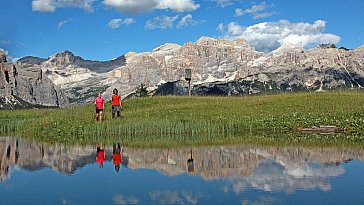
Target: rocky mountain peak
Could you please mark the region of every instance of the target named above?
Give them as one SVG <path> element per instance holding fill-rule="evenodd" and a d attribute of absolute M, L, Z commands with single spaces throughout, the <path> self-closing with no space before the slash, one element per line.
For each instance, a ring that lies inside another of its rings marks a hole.
<path fill-rule="evenodd" d="M 17 63 L 18 64 L 23 64 L 36 65 L 40 65 L 47 60 L 42 58 L 30 56 L 25 56 L 27 57 L 24 57 L 18 60 Z"/>
<path fill-rule="evenodd" d="M 68 56 L 66 55 L 71 56 L 75 56 L 71 51 L 66 50 L 62 51 L 59 53 L 55 55 L 65 55 Z"/>
<path fill-rule="evenodd" d="M 139 54 L 135 52 L 129 52 L 124 55 L 126 60 L 127 61 L 131 59 L 137 55 Z"/>
<path fill-rule="evenodd" d="M 364 53 L 364 45 L 363 45 L 359 47 L 354 49 L 353 51 L 356 52 L 360 52 Z"/>
<path fill-rule="evenodd" d="M 196 45 L 205 45 L 209 43 L 210 42 L 214 42 L 218 40 L 210 37 L 203 36 L 201 37 L 196 41 Z"/>
<path fill-rule="evenodd" d="M 67 50 L 66 50 L 52 56 L 47 60 L 47 64 L 50 64 L 56 66 L 65 66 L 69 65 L 73 63 L 78 59 L 82 59 L 80 57 L 76 56 L 71 52 Z"/>
<path fill-rule="evenodd" d="M 166 43 L 168 44 L 163 44 L 163 45 L 156 48 L 152 50 L 152 53 L 157 54 L 163 54 L 161 55 L 171 53 L 177 51 L 180 47 L 181 49 L 181 46 L 177 44 L 171 43 Z"/>
<path fill-rule="evenodd" d="M 217 39 L 209 37 L 203 36 L 198 40 L 196 41 L 195 45 L 202 46 L 211 46 L 224 47 L 222 46 L 229 47 L 234 47 L 245 48 L 253 49 L 246 40 L 242 39 L 231 40 L 221 39 Z"/>
<path fill-rule="evenodd" d="M 336 48 L 337 48 L 335 44 L 320 44 L 316 47 L 323 49 Z"/>
<path fill-rule="evenodd" d="M 296 45 L 288 43 L 285 43 L 280 46 L 280 47 L 273 51 L 271 52 L 275 55 L 279 55 L 279 56 L 289 53 L 300 53 L 304 52 L 304 48 L 301 46 Z"/>

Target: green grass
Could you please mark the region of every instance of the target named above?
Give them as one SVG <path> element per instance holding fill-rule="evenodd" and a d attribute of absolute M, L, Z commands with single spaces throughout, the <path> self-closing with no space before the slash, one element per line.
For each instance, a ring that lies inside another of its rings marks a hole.
<path fill-rule="evenodd" d="M 278 144 L 292 144 L 307 145 L 311 144 L 328 145 L 364 145 L 364 94 L 360 92 L 347 92 L 313 93 L 298 93 L 258 96 L 236 97 L 150 97 L 124 101 L 124 108 L 121 121 L 111 119 L 111 105 L 107 105 L 104 113 L 105 119 L 101 125 L 94 120 L 94 105 L 89 105 L 72 108 L 0 111 L 0 135 L 18 135 L 48 142 L 54 142 L 86 144 L 99 142 L 108 143 L 119 141 L 127 146 L 150 147 L 194 146 L 243 143 Z M 346 129 L 346 133 L 338 135 L 303 135 L 296 131 L 300 128 L 321 125 L 335 125 Z"/>

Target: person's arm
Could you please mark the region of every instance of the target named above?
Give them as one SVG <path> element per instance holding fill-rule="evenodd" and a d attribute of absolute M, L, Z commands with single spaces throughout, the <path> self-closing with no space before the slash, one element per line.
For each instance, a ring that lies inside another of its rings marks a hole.
<path fill-rule="evenodd" d="M 122 101 L 120 99 L 120 108 L 122 111 L 123 106 L 122 108 Z"/>

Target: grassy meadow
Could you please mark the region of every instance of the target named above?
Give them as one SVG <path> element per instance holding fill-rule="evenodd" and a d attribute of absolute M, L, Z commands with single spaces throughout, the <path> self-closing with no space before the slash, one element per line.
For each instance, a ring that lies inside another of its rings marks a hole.
<path fill-rule="evenodd" d="M 217 145 L 243 143 L 302 145 L 364 145 L 364 92 L 344 92 L 312 93 L 298 93 L 237 97 L 150 97 L 123 101 L 122 120 L 111 119 L 111 104 L 107 102 L 104 114 L 104 121 L 100 124 L 95 121 L 95 112 L 94 105 L 88 105 L 70 108 L 17 110 L 0 110 L 0 135 L 15 135 L 47 142 L 75 143 L 80 144 L 105 143 L 121 142 L 124 146 L 146 147 L 200 146 L 205 145 Z M 331 135 L 306 135 L 299 132 L 299 128 L 318 126 L 323 125 L 335 125 L 346 129 L 345 134 Z"/>

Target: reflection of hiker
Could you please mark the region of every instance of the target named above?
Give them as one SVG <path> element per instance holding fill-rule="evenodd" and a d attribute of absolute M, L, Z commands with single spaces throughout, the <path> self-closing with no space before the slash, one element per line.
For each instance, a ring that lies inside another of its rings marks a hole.
<path fill-rule="evenodd" d="M 19 156 L 19 147 L 18 140 L 16 140 L 16 144 L 15 155 L 15 164 L 19 163 L 18 162 Z"/>
<path fill-rule="evenodd" d="M 129 161 L 129 157 L 125 154 L 124 150 L 122 150 L 122 163 L 123 167 L 127 168 L 128 166 Z"/>
<path fill-rule="evenodd" d="M 118 94 L 118 90 L 116 88 L 113 90 L 112 101 L 112 118 L 115 118 L 115 111 L 117 114 L 117 119 L 120 119 L 120 112 L 122 109 L 122 103 L 120 99 L 120 96 Z"/>
<path fill-rule="evenodd" d="M 103 167 L 103 163 L 105 160 L 106 159 L 105 154 L 104 146 L 102 144 L 101 146 L 97 145 L 97 146 L 96 150 L 97 148 L 96 162 L 99 163 L 99 167 L 101 168 Z"/>
<path fill-rule="evenodd" d="M 119 172 L 120 166 L 122 162 L 122 153 L 123 149 L 122 151 L 119 143 L 118 143 L 116 147 L 116 144 L 113 144 L 113 161 L 112 159 L 114 166 L 115 164 L 115 168 L 116 172 Z"/>
<path fill-rule="evenodd" d="M 194 172 L 194 164 L 192 154 L 192 148 L 190 152 L 190 157 L 187 161 L 187 170 L 189 173 Z"/>
<path fill-rule="evenodd" d="M 11 150 L 11 146 L 9 145 L 8 145 L 6 154 L 6 158 L 9 159 L 10 159 Z"/>
<path fill-rule="evenodd" d="M 101 93 L 99 93 L 97 98 L 95 99 L 96 115 L 96 120 L 98 120 L 101 124 L 102 119 L 102 115 L 104 108 L 104 100 L 101 96 Z"/>

